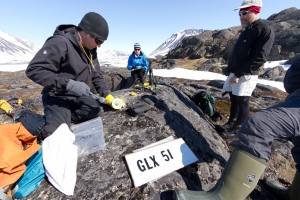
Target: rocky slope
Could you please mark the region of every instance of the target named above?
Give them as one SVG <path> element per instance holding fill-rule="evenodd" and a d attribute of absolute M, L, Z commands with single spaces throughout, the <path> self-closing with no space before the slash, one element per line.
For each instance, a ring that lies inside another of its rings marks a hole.
<path fill-rule="evenodd" d="M 128 94 L 132 91 L 132 80 L 127 69 L 107 67 L 102 69 L 106 72 L 106 78 L 115 96 L 125 99 L 126 107 L 121 110 L 111 110 L 108 106 L 103 106 L 101 116 L 104 126 L 106 149 L 78 159 L 77 170 L 77 180 L 74 196 L 66 196 L 59 192 L 46 180 L 29 196 L 25 199 L 153 199 L 172 199 L 172 190 L 177 187 L 195 190 L 207 190 L 213 187 L 220 175 L 232 150 L 227 141 L 220 137 L 213 127 L 217 124 L 223 124 L 228 116 L 229 102 L 228 95 L 222 96 L 221 88 L 224 81 L 195 81 L 180 79 L 156 77 L 158 83 L 155 93 L 147 91 L 137 91 L 137 96 L 133 97 Z M 183 138 L 199 160 L 195 163 L 137 188 L 134 188 L 124 157 L 127 153 L 165 138 L 171 136 L 178 138 Z M 40 96 L 41 87 L 26 78 L 24 72 L 0 72 L 1 78 L 0 83 L 0 99 L 9 99 L 15 97 L 22 98 L 24 106 L 40 114 L 44 114 Z M 272 148 L 273 155 L 264 174 L 280 181 L 287 185 L 291 183 L 295 169 L 293 160 L 290 153 L 291 143 L 275 142 Z M 251 100 L 251 114 L 282 101 L 287 94 L 274 88 L 258 85 Z M 224 120 L 216 122 L 211 121 L 189 98 L 198 90 L 206 90 L 217 98 L 217 108 L 222 114 Z M 149 98 L 154 104 L 148 112 L 134 117 L 130 116 L 127 111 L 129 106 L 138 102 L 142 102 L 145 97 Z M 260 181 L 256 188 L 247 199 L 276 199 L 264 187 Z M 3 112 L 0 112 L 0 124 L 13 123 L 12 119 Z"/>
<path fill-rule="evenodd" d="M 152 60 L 152 66 L 155 68 L 170 68 L 177 67 L 182 64 L 186 65 L 189 69 L 205 71 L 209 71 L 221 73 L 223 68 L 227 65 L 228 58 L 238 37 L 242 30 L 241 26 L 235 26 L 227 29 L 217 30 L 206 30 L 201 34 L 184 38 L 179 44 L 164 57 L 159 57 L 155 60 Z M 294 7 L 292 7 L 272 15 L 264 21 L 274 29 L 275 33 L 275 39 L 273 47 L 267 61 L 289 60 L 293 60 L 300 56 L 300 20 L 299 22 L 300 14 L 300 10 Z M 272 80 L 281 80 L 284 75 L 283 69 L 278 69 L 272 72 Z M 271 73 L 261 70 L 261 76 L 270 76 Z"/>
<path fill-rule="evenodd" d="M 33 57 L 38 50 L 39 48 L 30 42 L 23 39 L 16 38 L 8 34 L 1 31 L 0 32 L 0 64 L 15 63 L 28 63 Z"/>

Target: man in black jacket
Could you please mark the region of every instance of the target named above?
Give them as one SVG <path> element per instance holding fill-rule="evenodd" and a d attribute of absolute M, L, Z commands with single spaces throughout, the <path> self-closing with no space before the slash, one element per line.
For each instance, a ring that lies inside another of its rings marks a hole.
<path fill-rule="evenodd" d="M 259 17 L 259 15 L 262 4 L 262 0 L 245 0 L 239 8 L 239 13 L 241 25 L 244 29 L 237 41 L 230 56 L 227 69 L 229 75 L 224 83 L 223 90 L 229 92 L 231 103 L 229 121 L 219 129 L 226 138 L 235 136 L 239 127 L 248 116 L 249 114 L 249 103 L 250 97 L 257 84 L 259 71 L 266 61 L 274 42 L 275 35 L 273 29 L 262 21 Z"/>
<path fill-rule="evenodd" d="M 107 39 L 109 31 L 108 25 L 105 19 L 100 15 L 93 12 L 88 12 L 82 19 L 78 26 L 72 25 L 59 25 L 56 29 L 52 37 L 48 38 L 43 46 L 31 61 L 26 70 L 27 77 L 44 87 L 42 91 L 42 99 L 44 107 L 44 112 L 45 124 L 39 128 L 40 135 L 38 135 L 39 139 L 44 139 L 53 133 L 61 124 L 65 123 L 70 126 L 72 121 L 76 123 L 88 120 L 99 116 L 100 111 L 99 104 L 95 99 L 90 96 L 91 87 L 93 86 L 99 94 L 107 99 L 109 105 L 114 98 L 111 94 L 106 83 L 97 58 L 97 49 Z"/>

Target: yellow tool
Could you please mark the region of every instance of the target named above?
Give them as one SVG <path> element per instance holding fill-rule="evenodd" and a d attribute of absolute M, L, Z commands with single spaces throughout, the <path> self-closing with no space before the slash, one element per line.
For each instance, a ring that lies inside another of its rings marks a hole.
<path fill-rule="evenodd" d="M 14 109 L 6 100 L 2 99 L 1 101 L 0 99 L 0 109 L 4 110 L 6 113 L 6 114 L 11 115 L 11 111 Z"/>
<path fill-rule="evenodd" d="M 112 101 L 110 105 L 113 109 L 121 109 L 123 107 L 124 103 L 125 102 L 121 99 L 117 98 L 113 100 Z"/>
<path fill-rule="evenodd" d="M 148 87 L 149 86 L 149 82 L 145 82 L 143 85 L 144 87 Z"/>
<path fill-rule="evenodd" d="M 93 94 L 92 92 L 88 92 L 93 98 L 97 99 L 100 103 L 104 104 L 108 104 L 109 105 L 114 109 L 121 109 L 125 104 L 124 100 L 123 99 L 115 98 L 110 94 L 106 96 L 106 98 L 101 97 L 98 95 Z"/>
<path fill-rule="evenodd" d="M 131 97 L 132 96 L 136 96 L 136 92 L 132 92 L 134 91 L 130 92 Z"/>

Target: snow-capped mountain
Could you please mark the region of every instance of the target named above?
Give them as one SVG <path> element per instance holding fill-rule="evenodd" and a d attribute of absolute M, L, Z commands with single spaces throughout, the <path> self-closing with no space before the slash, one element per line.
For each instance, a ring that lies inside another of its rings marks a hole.
<path fill-rule="evenodd" d="M 128 58 L 130 54 L 131 53 L 128 53 L 120 51 L 110 50 L 104 51 L 100 49 L 97 50 L 98 54 L 98 59 L 100 63 L 101 66 L 111 66 L 109 65 L 120 67 L 126 67 L 127 65 Z"/>
<path fill-rule="evenodd" d="M 40 48 L 36 46 L 32 43 L 23 39 L 20 39 L 12 36 L 4 32 L 0 31 L 0 64 L 19 63 L 28 63 L 33 57 L 39 49 Z"/>
<path fill-rule="evenodd" d="M 166 55 L 169 51 L 173 49 L 186 37 L 200 34 L 205 30 L 201 29 L 187 29 L 174 34 L 149 55 L 148 58 L 156 58 L 154 57 L 159 55 L 163 56 Z"/>
<path fill-rule="evenodd" d="M 0 30 L 0 65 L 7 64 L 25 64 L 30 62 L 33 57 L 37 52 L 40 48 L 30 42 L 23 39 L 20 39 L 10 35 Z M 107 51 L 103 51 L 100 49 L 98 49 L 98 55 L 99 61 L 101 65 L 127 66 L 127 61 L 130 54 L 124 52 L 111 50 Z"/>
<path fill-rule="evenodd" d="M 33 57 L 40 48 L 28 41 L 14 37 L 4 32 L 0 31 L 0 65 L 7 64 L 12 64 L 29 63 Z M 194 35 L 198 35 L 202 33 L 204 29 L 187 29 L 174 34 L 162 44 L 147 57 L 150 58 L 154 58 L 159 55 L 165 55 L 171 50 L 175 48 L 185 37 Z M 98 50 L 98 57 L 100 65 L 126 67 L 127 65 L 128 58 L 131 53 L 114 50 L 103 51 L 100 47 Z"/>

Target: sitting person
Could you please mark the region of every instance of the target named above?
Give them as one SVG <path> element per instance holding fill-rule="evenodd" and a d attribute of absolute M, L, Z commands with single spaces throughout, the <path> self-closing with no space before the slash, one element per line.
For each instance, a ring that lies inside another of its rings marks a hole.
<path fill-rule="evenodd" d="M 144 83 L 144 79 L 145 73 L 149 72 L 148 71 L 149 63 L 146 58 L 146 55 L 141 51 L 141 47 L 139 43 L 135 43 L 134 46 L 134 50 L 130 56 L 129 56 L 127 68 L 129 69 L 127 70 L 131 70 L 131 75 L 135 84 L 136 84 L 138 80 L 143 84 Z"/>
<path fill-rule="evenodd" d="M 300 123 L 299 119 L 300 113 L 300 59 L 293 63 L 286 73 L 284 80 L 284 86 L 287 93 L 289 93 L 284 102 L 263 110 L 252 115 L 245 120 L 238 132 L 238 140 L 234 140 L 230 144 L 236 148 L 231 155 L 224 169 L 220 178 L 214 188 L 208 191 L 192 191 L 180 189 L 175 189 L 175 194 L 176 199 L 203 199 L 207 200 L 214 199 L 226 199 L 235 200 L 244 199 L 253 191 L 257 184 L 260 177 L 263 173 L 266 167 L 267 162 L 271 156 L 271 146 L 274 140 L 280 140 L 291 141 L 294 145 L 291 151 L 293 157 L 296 165 L 296 170 L 292 184 L 289 188 L 285 188 L 275 181 L 268 178 L 264 180 L 266 186 L 278 199 L 295 200 L 300 200 L 300 137 Z"/>

